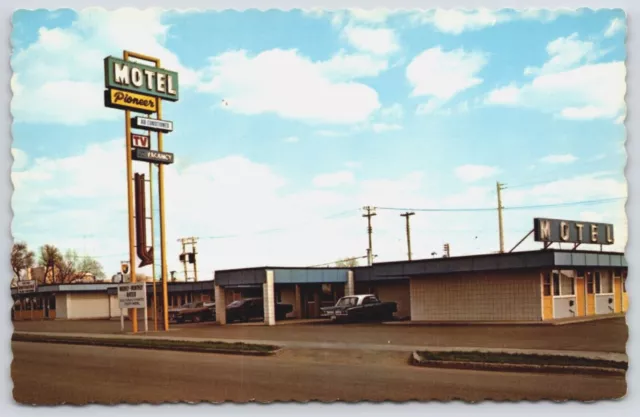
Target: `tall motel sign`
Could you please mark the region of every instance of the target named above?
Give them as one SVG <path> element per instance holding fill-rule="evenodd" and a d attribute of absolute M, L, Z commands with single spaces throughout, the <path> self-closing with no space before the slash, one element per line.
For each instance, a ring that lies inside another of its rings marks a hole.
<path fill-rule="evenodd" d="M 125 127 L 128 207 L 129 261 L 122 264 L 122 272 L 130 274 L 131 282 L 136 282 L 136 255 L 140 261 L 137 267 L 152 266 L 153 283 L 154 329 L 158 330 L 155 260 L 154 246 L 153 195 L 153 168 L 157 166 L 160 236 L 160 245 L 163 315 L 164 330 L 169 331 L 165 219 L 164 166 L 174 162 L 174 154 L 163 151 L 163 135 L 173 130 L 173 122 L 162 120 L 162 105 L 165 100 L 175 102 L 179 100 L 178 73 L 161 68 L 160 59 L 124 50 L 122 59 L 111 56 L 104 58 L 104 69 L 105 81 L 104 102 L 106 107 L 123 110 Z M 133 160 L 148 163 L 148 180 L 143 173 L 133 173 Z M 138 332 L 137 309 L 132 309 L 132 319 L 133 334 Z M 146 183 L 149 183 L 149 196 L 146 195 Z M 150 234 L 147 233 L 147 221 L 150 221 Z M 147 218 L 147 200 L 151 209 Z"/>

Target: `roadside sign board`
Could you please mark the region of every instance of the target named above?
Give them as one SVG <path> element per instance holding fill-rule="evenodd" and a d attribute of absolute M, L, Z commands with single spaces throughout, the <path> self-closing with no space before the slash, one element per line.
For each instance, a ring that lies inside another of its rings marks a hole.
<path fill-rule="evenodd" d="M 147 303 L 146 292 L 146 285 L 145 281 L 140 283 L 130 283 L 120 284 L 118 287 L 118 297 L 120 309 L 129 308 L 146 308 Z"/>
<path fill-rule="evenodd" d="M 24 280 L 22 281 L 18 281 L 17 284 L 17 292 L 20 294 L 36 292 L 37 286 L 37 284 L 35 280 Z"/>
<path fill-rule="evenodd" d="M 178 73 L 173 71 L 109 56 L 104 59 L 105 72 L 105 87 L 109 89 L 119 89 L 167 100 L 177 102 L 179 97 L 178 78 Z"/>
<path fill-rule="evenodd" d="M 165 133 L 173 132 L 173 122 L 163 120 L 141 117 L 138 116 L 131 119 L 131 124 L 132 128 L 148 130 Z"/>
<path fill-rule="evenodd" d="M 141 94 L 121 90 L 113 88 L 114 89 L 105 90 L 104 94 L 105 106 L 111 108 L 126 110 L 148 114 L 155 113 L 157 110 L 157 98 Z"/>
<path fill-rule="evenodd" d="M 133 150 L 132 158 L 135 160 L 147 162 L 165 164 L 172 164 L 174 161 L 174 157 L 173 153 L 155 151 L 141 148 L 137 148 Z"/>
<path fill-rule="evenodd" d="M 567 242 L 579 244 L 591 244 L 610 245 L 614 243 L 614 231 L 613 224 L 605 223 L 595 223 L 584 221 L 580 221 L 540 218 L 534 218 L 534 241 L 553 243 L 551 242 Z"/>
<path fill-rule="evenodd" d="M 134 134 L 132 132 L 131 137 L 131 143 L 132 147 L 136 148 L 140 148 L 149 149 L 150 147 L 150 135 L 146 135 Z"/>

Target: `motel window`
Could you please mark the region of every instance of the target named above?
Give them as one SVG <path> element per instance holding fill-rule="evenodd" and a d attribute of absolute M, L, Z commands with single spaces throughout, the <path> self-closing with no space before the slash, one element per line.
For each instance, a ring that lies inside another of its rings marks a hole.
<path fill-rule="evenodd" d="M 554 271 L 552 277 L 553 275 L 553 295 L 558 296 L 560 295 L 560 277 L 558 272 L 556 271 Z"/>
<path fill-rule="evenodd" d="M 592 294 L 595 292 L 594 289 L 594 279 L 593 272 L 587 272 L 587 292 L 588 294 Z"/>
<path fill-rule="evenodd" d="M 622 278 L 622 289 L 625 294 L 627 291 L 626 286 L 627 272 L 623 270 L 621 274 Z"/>
<path fill-rule="evenodd" d="M 551 275 L 549 272 L 545 272 L 547 273 L 544 273 L 543 282 L 543 295 L 546 296 L 550 296 L 552 295 L 551 291 L 552 284 L 551 279 Z"/>
<path fill-rule="evenodd" d="M 601 293 L 603 293 L 608 294 L 613 293 L 613 281 L 611 275 L 607 273 L 606 273 L 601 276 Z"/>
<path fill-rule="evenodd" d="M 282 301 L 282 294 L 280 290 L 279 289 L 276 293 L 276 301 L 277 303 L 281 303 Z"/>
<path fill-rule="evenodd" d="M 560 272 L 561 295 L 575 295 L 575 291 L 574 270 L 564 270 Z"/>
<path fill-rule="evenodd" d="M 598 271 L 594 273 L 595 275 L 595 292 L 598 293 L 602 293 L 601 284 L 601 273 Z"/>
<path fill-rule="evenodd" d="M 51 310 L 55 310 L 56 308 L 56 297 L 54 296 L 50 296 L 49 301 L 49 309 Z"/>

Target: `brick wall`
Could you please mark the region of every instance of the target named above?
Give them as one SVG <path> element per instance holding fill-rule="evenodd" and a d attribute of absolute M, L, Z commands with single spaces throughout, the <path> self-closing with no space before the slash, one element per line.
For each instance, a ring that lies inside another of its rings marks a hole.
<path fill-rule="evenodd" d="M 518 320 L 541 320 L 541 292 L 539 271 L 529 272 L 505 272 L 454 274 L 410 279 L 411 319 L 415 321 L 468 321 L 479 320 L 483 321 Z"/>

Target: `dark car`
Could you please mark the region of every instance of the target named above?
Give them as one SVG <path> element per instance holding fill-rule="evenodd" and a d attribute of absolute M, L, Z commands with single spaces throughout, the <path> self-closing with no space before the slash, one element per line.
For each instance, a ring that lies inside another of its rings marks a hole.
<path fill-rule="evenodd" d="M 247 299 L 232 301 L 226 308 L 226 318 L 229 323 L 236 321 L 245 322 L 255 318 L 264 318 L 264 304 L 262 298 L 247 298 Z M 287 314 L 293 312 L 293 306 L 290 304 L 280 303 L 276 303 L 275 308 L 276 320 L 284 320 Z"/>
<path fill-rule="evenodd" d="M 215 310 L 215 305 L 214 303 L 198 301 L 198 302 L 187 303 L 177 308 L 169 310 L 169 321 L 171 322 L 182 323 L 186 321 L 197 322 L 207 321 L 216 319 Z"/>
<path fill-rule="evenodd" d="M 373 294 L 346 296 L 339 299 L 335 306 L 321 308 L 321 313 L 323 317 L 328 317 L 335 321 L 363 321 L 367 320 L 382 321 L 389 321 L 393 319 L 393 315 L 397 310 L 397 304 L 394 302 L 382 302 Z"/>

